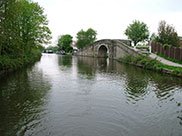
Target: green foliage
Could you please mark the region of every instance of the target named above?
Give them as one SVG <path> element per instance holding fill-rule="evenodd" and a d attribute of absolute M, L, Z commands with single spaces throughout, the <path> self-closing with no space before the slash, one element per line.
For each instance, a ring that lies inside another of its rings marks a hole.
<path fill-rule="evenodd" d="M 10 60 L 15 64 L 19 62 L 19 61 L 24 62 L 25 65 L 27 63 L 26 62 L 34 60 L 35 59 L 31 59 L 31 55 L 36 55 L 36 53 L 41 54 L 37 52 L 37 49 L 43 49 L 42 44 L 48 44 L 51 37 L 50 35 L 51 33 L 48 27 L 48 22 L 46 16 L 43 12 L 43 8 L 42 8 L 36 3 L 32 2 L 28 0 L 1 0 L 0 3 L 0 58 L 5 61 L 1 61 L 1 66 L 6 65 L 11 63 Z"/>
<path fill-rule="evenodd" d="M 45 44 L 48 43 L 51 37 L 50 34 L 51 33 L 48 27 L 47 28 L 48 22 L 46 18 L 46 17 L 43 13 L 43 9 L 36 3 L 25 0 L 14 1 L 12 0 L 5 0 L 6 2 L 2 1 L 1 12 L 1 30 L 2 30 L 0 34 L 1 40 L 1 52 L 0 54 L 10 54 L 17 55 L 17 56 L 31 52 L 32 48 L 38 48 L 41 44 Z"/>
<path fill-rule="evenodd" d="M 158 32 L 158 36 L 156 36 L 155 41 L 160 43 L 164 45 L 165 44 L 171 45 L 177 47 L 181 46 L 180 45 L 179 42 L 179 38 L 177 32 L 176 33 L 175 28 L 171 25 L 167 24 L 166 21 L 161 21 L 159 24 Z"/>
<path fill-rule="evenodd" d="M 140 65 L 141 66 L 146 69 L 150 69 L 160 71 L 161 69 L 161 65 L 160 67 L 161 63 L 155 59 L 147 58 L 144 57 L 139 55 L 134 57 L 134 56 L 129 55 L 127 56 L 126 57 L 121 59 L 123 61 L 127 63 L 128 63 L 128 58 L 130 58 L 130 59 L 129 63 L 134 64 Z"/>
<path fill-rule="evenodd" d="M 15 69 L 21 68 L 28 64 L 33 64 L 35 61 L 40 60 L 41 54 L 40 50 L 34 49 L 33 49 L 31 54 L 28 55 L 23 58 L 12 58 L 11 56 L 7 55 L 0 56 L 0 71 L 17 70 Z"/>
<path fill-rule="evenodd" d="M 57 53 L 55 52 L 59 50 L 59 47 L 57 46 L 49 46 L 44 50 L 51 50 L 55 53 Z"/>
<path fill-rule="evenodd" d="M 73 50 L 73 47 L 72 49 L 71 45 L 73 41 L 72 39 L 73 37 L 71 35 L 67 34 L 66 35 L 62 35 L 60 39 L 58 39 L 58 44 L 57 44 L 61 50 L 63 50 L 67 53 Z"/>
<path fill-rule="evenodd" d="M 172 75 L 182 76 L 182 68 L 180 67 L 170 66 L 163 64 L 155 59 L 152 59 L 148 57 L 140 56 L 141 55 L 135 56 L 129 55 L 123 58 L 120 58 L 121 61 L 125 63 L 133 64 L 144 68 L 144 69 L 148 69 L 156 71 L 167 71 L 169 73 L 174 74 Z"/>
<path fill-rule="evenodd" d="M 164 47 L 162 48 L 170 47 L 173 45 L 165 44 L 161 45 Z"/>
<path fill-rule="evenodd" d="M 135 47 L 138 42 L 142 42 L 148 39 L 149 37 L 149 31 L 147 25 L 144 23 L 136 20 L 134 21 L 133 22 L 133 23 L 129 25 L 125 31 L 125 33 L 128 37 L 130 40 L 131 38 L 132 42 L 133 40 Z"/>
<path fill-rule="evenodd" d="M 136 48 L 139 49 L 145 49 L 149 50 L 149 46 L 137 44 Z"/>
<path fill-rule="evenodd" d="M 149 39 L 151 41 L 155 41 L 156 37 L 157 37 L 155 33 L 152 33 L 152 34 Z"/>
<path fill-rule="evenodd" d="M 143 58 L 145 57 L 139 56 L 139 55 L 135 57 L 131 55 L 129 55 L 123 58 L 121 58 L 122 61 L 126 63 L 136 64 L 140 66 L 141 66 L 146 69 L 154 69 L 154 71 L 157 66 L 158 65 L 159 67 L 159 64 L 157 60 L 155 59 Z"/>
<path fill-rule="evenodd" d="M 91 28 L 90 28 L 86 31 L 82 30 L 77 33 L 77 43 L 76 44 L 78 48 L 82 48 L 86 46 L 87 45 L 88 45 L 96 40 L 96 38 L 97 32 Z"/>

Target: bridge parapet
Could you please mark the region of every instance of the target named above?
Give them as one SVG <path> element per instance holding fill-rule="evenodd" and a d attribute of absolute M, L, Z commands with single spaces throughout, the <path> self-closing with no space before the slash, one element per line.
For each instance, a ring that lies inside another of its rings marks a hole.
<path fill-rule="evenodd" d="M 76 55 L 84 56 L 97 57 L 104 57 L 108 56 L 110 58 L 114 59 L 118 59 L 125 56 L 130 54 L 133 55 L 137 55 L 138 53 L 138 52 L 134 50 L 134 49 L 127 45 L 131 45 L 131 41 L 130 40 L 114 39 L 113 40 L 109 39 L 102 39 L 104 40 L 100 40 L 93 43 L 80 50 Z"/>

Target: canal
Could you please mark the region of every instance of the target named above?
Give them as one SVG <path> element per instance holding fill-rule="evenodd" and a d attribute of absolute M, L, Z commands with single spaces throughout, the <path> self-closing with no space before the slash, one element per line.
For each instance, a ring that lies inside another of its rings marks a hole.
<path fill-rule="evenodd" d="M 173 77 L 150 71 L 148 71 L 129 65 L 122 64 L 111 60 L 83 57 L 61 56 L 53 54 L 43 54 L 41 60 L 31 67 L 11 73 L 0 79 L 0 136 L 182 136 L 182 79 Z"/>

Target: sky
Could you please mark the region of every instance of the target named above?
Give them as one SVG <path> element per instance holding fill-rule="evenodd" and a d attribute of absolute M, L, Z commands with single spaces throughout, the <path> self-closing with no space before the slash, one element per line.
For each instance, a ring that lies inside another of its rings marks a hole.
<path fill-rule="evenodd" d="M 38 2 L 40 6 L 44 8 L 45 15 L 46 14 L 49 21 L 49 27 L 52 33 L 52 45 L 56 45 L 57 40 L 60 35 L 68 34 L 72 35 L 74 40 L 76 40 L 76 34 L 82 29 L 86 31 L 88 28 L 92 28 L 97 31 L 97 40 L 104 39 L 127 39 L 127 36 L 125 36 L 124 32 L 129 24 L 131 24 L 134 20 L 138 20 L 143 22 L 147 24 L 148 28 L 149 28 L 150 34 L 157 33 L 158 25 L 161 20 L 165 20 L 169 24 L 174 26 L 179 36 L 182 36 L 182 0 L 33 0 L 34 2 Z"/>

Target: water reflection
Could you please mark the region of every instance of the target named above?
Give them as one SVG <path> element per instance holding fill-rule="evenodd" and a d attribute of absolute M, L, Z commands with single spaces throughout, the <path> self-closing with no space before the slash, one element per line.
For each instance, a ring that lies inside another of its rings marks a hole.
<path fill-rule="evenodd" d="M 58 55 L 58 64 L 61 66 L 71 67 L 72 65 L 72 56 L 68 55 L 63 55 L 65 56 L 60 55 L 59 57 Z"/>
<path fill-rule="evenodd" d="M 182 127 L 182 109 L 181 111 L 177 111 L 178 116 L 176 117 L 179 119 L 179 123 Z"/>
<path fill-rule="evenodd" d="M 0 80 L 0 135 L 6 136 L 7 135 L 33 135 L 48 135 L 52 136 L 63 135 L 77 135 L 98 136 L 102 135 L 107 136 L 119 136 L 123 135 L 128 136 L 134 136 L 147 135 L 151 136 L 156 135 L 166 136 L 173 135 L 177 136 L 182 134 L 181 130 L 182 122 L 182 84 L 181 79 L 157 73 L 139 68 L 129 65 L 122 64 L 112 60 L 83 57 L 64 56 L 44 54 L 40 62 L 32 68 L 17 72 L 6 78 L 7 79 Z"/>
<path fill-rule="evenodd" d="M 96 68 L 97 70 L 97 65 L 95 59 L 95 58 L 82 57 L 78 57 L 77 60 L 77 65 L 78 73 L 82 75 L 84 75 L 88 78 L 86 79 L 93 79 L 95 78 Z"/>
<path fill-rule="evenodd" d="M 126 94 L 129 98 L 134 100 L 137 101 L 144 98 L 142 98 L 143 96 L 147 94 L 150 89 L 151 92 L 152 87 L 155 93 L 157 98 L 161 99 L 165 99 L 170 97 L 174 94 L 175 88 L 181 87 L 182 85 L 181 79 L 173 77 L 167 75 L 163 76 L 162 74 L 154 72 L 147 70 L 143 70 L 143 69 L 132 66 L 131 65 L 123 64 L 122 65 L 116 61 L 110 60 L 105 59 L 101 59 L 85 57 L 78 57 L 78 62 L 77 64 L 79 73 L 87 75 L 90 79 L 94 78 L 97 72 L 100 73 L 113 73 L 113 75 L 117 74 L 124 78 L 125 82 L 125 88 Z M 149 88 L 151 84 L 155 85 L 150 88 Z"/>
<path fill-rule="evenodd" d="M 173 96 L 175 96 L 177 92 L 182 92 L 182 83 L 180 78 L 170 77 L 172 76 L 165 75 L 147 70 L 142 70 L 144 69 L 134 67 L 134 66 L 123 64 L 122 65 L 116 61 L 110 60 L 109 59 L 109 63 L 106 59 L 97 59 L 91 58 L 79 57 L 78 60 L 78 71 L 83 74 L 86 74 L 87 76 L 92 75 L 92 77 L 94 77 L 99 73 L 106 73 L 111 75 L 115 77 L 113 80 L 118 80 L 116 77 L 120 76 L 118 77 L 122 78 L 120 79 L 125 81 L 125 85 L 121 84 L 122 86 L 121 90 L 123 91 L 124 90 L 126 98 L 126 102 L 129 103 L 135 104 L 140 100 L 144 101 L 147 97 L 152 95 L 152 97 L 156 96 L 156 97 L 160 102 L 156 101 L 156 99 L 152 100 L 155 102 L 148 103 L 150 108 L 150 106 L 152 106 L 156 105 L 160 107 L 161 107 L 161 116 L 163 116 L 162 112 L 166 111 L 166 107 L 163 103 L 165 99 L 167 101 L 165 103 L 169 104 L 170 103 L 173 108 L 169 109 L 173 111 L 175 110 L 176 104 L 178 100 Z M 180 120 L 179 123 L 180 125 L 182 120 L 181 113 L 181 109 L 176 116 L 177 119 Z M 156 111 L 152 111 L 149 115 L 151 114 Z"/>
<path fill-rule="evenodd" d="M 128 77 L 126 83 L 127 84 L 126 91 L 128 93 L 127 96 L 132 99 L 136 101 L 140 100 L 142 96 L 143 97 L 147 92 L 147 87 L 148 85 L 147 80 L 143 79 L 144 80 L 137 80 L 139 79 L 133 76 L 132 77 Z M 130 100 L 129 98 L 128 100 Z"/>
<path fill-rule="evenodd" d="M 42 72 L 38 70 L 39 69 L 35 67 L 32 69 L 25 70 L 15 72 L 13 75 L 10 75 L 5 78 L 2 79 L 0 83 L 0 135 L 3 136 L 23 135 L 25 134 L 27 130 L 33 130 L 33 129 L 39 125 L 40 125 L 41 118 L 45 117 L 46 112 L 44 108 L 44 106 L 47 102 L 47 96 L 46 98 L 47 93 L 50 88 L 49 80 L 45 80 Z M 30 131 L 29 135 L 32 135 L 31 131 Z"/>

